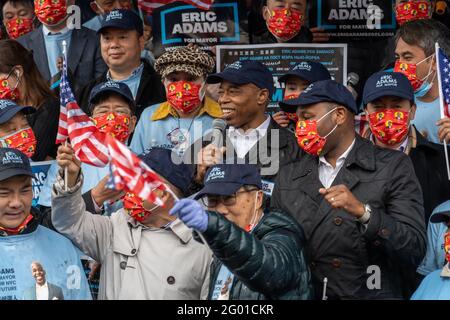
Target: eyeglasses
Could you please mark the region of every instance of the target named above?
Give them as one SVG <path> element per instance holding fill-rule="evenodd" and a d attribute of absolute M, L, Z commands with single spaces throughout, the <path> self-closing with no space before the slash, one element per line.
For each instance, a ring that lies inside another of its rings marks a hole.
<path fill-rule="evenodd" d="M 201 198 L 202 203 L 208 208 L 215 207 L 220 203 L 222 203 L 226 206 L 231 206 L 236 204 L 236 199 L 238 194 L 250 192 L 259 190 L 256 188 L 252 189 L 240 191 L 228 196 L 218 195 L 207 195 Z"/>

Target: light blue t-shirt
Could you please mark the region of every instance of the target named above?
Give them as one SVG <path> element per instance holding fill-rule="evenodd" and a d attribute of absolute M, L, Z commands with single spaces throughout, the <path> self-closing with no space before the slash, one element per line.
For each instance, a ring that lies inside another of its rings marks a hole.
<path fill-rule="evenodd" d="M 32 272 L 32 263 L 36 262 L 40 264 L 45 272 L 45 279 L 49 288 L 50 300 L 92 300 L 87 280 L 82 267 L 79 254 L 70 240 L 59 234 L 43 226 L 38 226 L 36 230 L 28 234 L 0 237 L 0 300 L 36 300 L 36 281 Z"/>
<path fill-rule="evenodd" d="M 99 15 L 95 16 L 83 24 L 83 27 L 90 29 L 96 32 L 100 29 L 102 21 L 103 21 L 102 15 Z"/>
<path fill-rule="evenodd" d="M 145 109 L 142 114 L 138 122 L 130 145 L 130 149 L 137 154 L 141 154 L 146 152 L 153 147 L 160 147 L 169 149 L 173 149 L 177 153 L 182 154 L 191 144 L 211 131 L 212 125 L 214 118 L 206 112 L 199 116 L 194 118 L 176 118 L 170 115 L 162 119 L 154 121 L 152 119 L 154 112 L 159 108 L 161 104 L 156 104 Z"/>
<path fill-rule="evenodd" d="M 425 276 L 434 271 L 438 269 L 442 269 L 445 263 L 444 236 L 448 230 L 448 228 L 446 224 L 442 222 L 440 223 L 433 223 L 430 221 L 428 225 L 427 232 L 427 247 L 426 254 L 424 258 L 419 266 L 417 270 L 418 273 Z M 436 214 L 440 212 L 444 212 L 450 210 L 450 200 L 448 200 L 439 205 L 434 209 L 430 219 Z"/>
<path fill-rule="evenodd" d="M 127 84 L 131 91 L 133 95 L 133 98 L 136 99 L 136 98 L 140 83 L 142 74 L 143 73 L 144 65 L 142 62 L 141 65 L 133 71 L 131 75 L 127 78 L 122 80 L 115 80 L 110 77 L 110 74 L 108 70 L 107 76 L 107 80 L 112 81 L 119 82 Z"/>
<path fill-rule="evenodd" d="M 432 142 L 440 144 L 441 143 L 438 138 L 438 131 L 439 127 L 435 124 L 441 119 L 440 110 L 440 106 L 439 99 L 434 100 L 433 102 L 427 103 L 421 101 L 416 99 L 417 110 L 416 111 L 415 118 L 412 122 L 420 132 L 425 131 L 427 132 L 427 139 Z"/>
<path fill-rule="evenodd" d="M 450 278 L 445 278 L 440 276 L 442 270 L 436 270 L 425 277 L 419 287 L 416 291 L 411 298 L 411 300 L 450 300 Z"/>
<path fill-rule="evenodd" d="M 72 30 L 68 29 L 63 31 L 59 34 L 48 34 L 48 30 L 44 27 L 42 30 L 44 38 L 45 48 L 46 48 L 48 64 L 50 72 L 50 74 L 52 77 L 59 72 L 57 65 L 57 58 L 63 55 L 63 47 L 62 42 L 65 40 L 67 44 L 67 51 L 69 51 L 70 44 L 71 40 Z"/>
<path fill-rule="evenodd" d="M 226 266 L 222 265 L 219 271 L 219 272 L 218 276 L 214 285 L 213 293 L 211 297 L 211 300 L 229 300 L 229 297 L 231 290 L 234 278 L 234 275 L 230 272 Z"/>

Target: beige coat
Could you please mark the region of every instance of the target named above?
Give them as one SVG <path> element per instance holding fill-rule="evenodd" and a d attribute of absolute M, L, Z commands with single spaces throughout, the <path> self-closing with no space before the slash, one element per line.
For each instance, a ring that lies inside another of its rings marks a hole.
<path fill-rule="evenodd" d="M 65 192 L 62 179 L 59 175 L 52 191 L 52 221 L 55 228 L 62 234 L 66 236 L 87 255 L 102 264 L 100 278 L 99 299 L 206 299 L 209 283 L 209 270 L 212 254 L 208 248 L 193 239 L 191 230 L 179 220 L 174 221 L 168 229 L 162 229 L 148 228 L 136 222 L 122 209 L 114 213 L 110 217 L 92 214 L 86 211 L 81 195 L 82 175 L 76 186 Z"/>

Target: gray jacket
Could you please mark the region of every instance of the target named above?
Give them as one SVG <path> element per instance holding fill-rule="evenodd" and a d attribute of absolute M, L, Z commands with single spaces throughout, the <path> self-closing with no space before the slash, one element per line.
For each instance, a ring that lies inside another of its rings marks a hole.
<path fill-rule="evenodd" d="M 53 188 L 52 201 L 52 221 L 55 228 L 62 234 L 66 236 L 79 248 L 86 254 L 102 264 L 98 299 L 206 299 L 209 285 L 209 271 L 212 255 L 208 248 L 193 239 L 192 230 L 188 228 L 179 220 L 174 221 L 168 229 L 154 228 L 148 228 L 136 222 L 122 209 L 114 213 L 110 217 L 92 214 L 86 211 L 84 202 L 81 195 L 82 175 L 74 187 L 65 192 L 63 180 L 59 174 Z"/>

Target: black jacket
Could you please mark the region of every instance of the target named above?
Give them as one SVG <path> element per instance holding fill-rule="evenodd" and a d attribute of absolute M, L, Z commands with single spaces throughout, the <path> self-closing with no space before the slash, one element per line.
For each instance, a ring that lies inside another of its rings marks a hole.
<path fill-rule="evenodd" d="M 208 228 L 203 234 L 215 256 L 211 268 L 209 299 L 211 298 L 222 263 L 234 274 L 229 300 L 248 299 L 254 300 L 281 299 L 303 300 L 312 298 L 312 290 L 310 274 L 304 255 L 304 246 L 305 240 L 303 230 L 292 216 L 278 211 L 267 211 L 251 233 L 246 232 L 220 214 L 213 212 L 209 212 Z"/>
<path fill-rule="evenodd" d="M 443 145 L 433 143 L 424 138 L 414 126 L 417 139 L 416 146 L 412 148 L 409 154 L 413 164 L 415 172 L 421 186 L 423 193 L 425 216 L 425 222 L 428 223 L 429 218 L 434 208 L 440 204 L 450 199 L 450 181 L 448 180 Z"/>
<path fill-rule="evenodd" d="M 272 205 L 292 214 L 302 226 L 306 234 L 308 255 L 316 292 L 321 294 L 323 278 L 328 277 L 327 296 L 331 299 L 403 299 L 410 293 L 411 277 L 424 256 L 426 248 L 425 225 L 423 215 L 423 206 L 422 193 L 409 157 L 401 152 L 383 149 L 373 145 L 370 141 L 357 136 L 355 144 L 332 185 L 345 184 L 359 201 L 370 205 L 372 212 L 367 229 L 344 210 L 334 210 L 318 191 L 322 186 L 318 172 L 318 158 L 305 154 L 299 161 L 282 168 L 277 178 L 272 199 Z M 366 283 L 373 283 L 374 272 L 371 265 L 381 271 L 380 289 L 369 289 Z"/>
<path fill-rule="evenodd" d="M 249 151 L 244 159 L 239 159 L 239 161 L 257 165 L 261 170 L 261 176 L 263 180 L 273 182 L 281 167 L 298 159 L 301 153 L 301 151 L 299 147 L 294 134 L 288 130 L 280 126 L 271 118 L 267 133 L 267 137 L 260 139 L 256 145 Z M 185 153 L 185 163 L 196 164 L 197 154 L 202 149 L 212 142 L 210 134 L 195 142 Z M 238 157 L 231 141 L 227 135 L 228 126 L 223 132 L 223 139 L 226 150 L 224 157 L 224 163 L 238 163 Z M 191 193 L 198 192 L 202 185 L 195 183 L 191 185 Z"/>
<path fill-rule="evenodd" d="M 136 101 L 136 112 L 137 120 L 139 120 L 140 116 L 144 109 L 154 104 L 160 103 L 166 100 L 165 90 L 162 84 L 160 76 L 156 73 L 154 69 L 146 60 L 142 60 L 144 64 L 143 70 L 135 101 Z M 81 107 L 87 114 L 91 113 L 89 109 L 89 97 L 93 87 L 98 84 L 107 81 L 107 70 L 102 76 L 92 81 L 76 93 L 77 100 Z"/>

